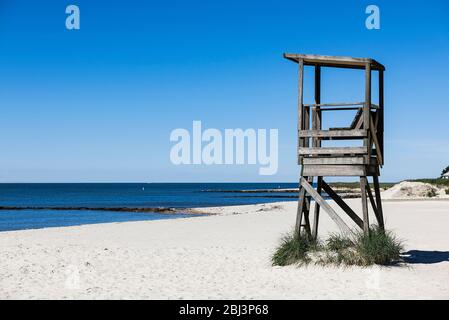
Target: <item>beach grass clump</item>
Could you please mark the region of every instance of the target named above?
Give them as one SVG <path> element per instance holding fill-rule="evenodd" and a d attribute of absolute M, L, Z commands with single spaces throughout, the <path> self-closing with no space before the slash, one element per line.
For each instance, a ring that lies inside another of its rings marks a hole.
<path fill-rule="evenodd" d="M 445 194 L 448 195 L 449 195 L 449 188 L 445 189 Z"/>
<path fill-rule="evenodd" d="M 335 233 L 336 234 L 331 234 L 327 240 L 326 241 L 326 248 L 331 251 L 336 251 L 336 252 L 344 250 L 349 248 L 353 246 L 355 244 L 349 238 L 339 234 Z"/>
<path fill-rule="evenodd" d="M 281 240 L 280 244 L 275 251 L 272 257 L 272 264 L 276 266 L 284 266 L 294 264 L 307 264 L 311 261 L 309 253 L 318 249 L 319 245 L 319 241 L 310 239 L 307 235 L 303 234 L 299 235 L 299 236 L 295 233 L 291 233 L 284 236 Z"/>
<path fill-rule="evenodd" d="M 345 265 L 368 266 L 376 264 L 379 265 L 391 265 L 401 261 L 400 255 L 403 250 L 403 245 L 394 235 L 391 231 L 386 231 L 376 226 L 372 226 L 368 235 L 362 231 L 358 232 L 351 238 L 347 236 L 338 234 L 331 234 L 327 240 L 322 245 L 319 241 L 311 240 L 305 235 L 298 236 L 290 235 L 285 236 L 272 258 L 273 265 L 283 266 L 294 264 L 308 264 L 313 262 L 318 265 Z"/>
<path fill-rule="evenodd" d="M 361 265 L 366 265 L 366 266 L 374 264 L 385 265 L 393 264 L 401 260 L 400 254 L 403 249 L 402 242 L 396 238 L 394 234 L 390 231 L 386 231 L 376 226 L 371 228 L 369 234 L 365 234 L 362 232 L 358 233 L 356 244 L 356 250 L 360 258 Z"/>
<path fill-rule="evenodd" d="M 326 243 L 325 249 L 329 252 L 319 260 L 319 264 L 324 265 L 328 264 L 347 265 L 368 266 L 376 264 L 379 265 L 390 265 L 399 262 L 401 259 L 400 255 L 403 250 L 403 244 L 395 236 L 391 231 L 386 231 L 376 226 L 372 226 L 368 235 L 361 231 L 357 232 L 352 239 L 343 235 L 334 234 L 330 236 Z"/>

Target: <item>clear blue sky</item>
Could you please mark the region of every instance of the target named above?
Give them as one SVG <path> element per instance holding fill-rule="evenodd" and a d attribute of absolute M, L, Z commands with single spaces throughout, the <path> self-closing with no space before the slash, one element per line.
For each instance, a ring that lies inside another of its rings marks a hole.
<path fill-rule="evenodd" d="M 438 176 L 442 168 L 449 165 L 449 5 L 448 1 L 239 1 L 44 1 L 0 0 L 0 182 L 146 181 L 151 182 L 181 181 L 296 181 L 298 174 L 295 151 L 297 69 L 293 63 L 282 58 L 282 52 L 307 53 L 375 58 L 386 66 L 386 109 L 385 146 L 386 164 L 382 172 L 381 181 L 393 181 L 406 178 Z M 258 166 L 173 166 L 169 159 L 171 129 L 190 128 L 193 120 L 201 120 L 206 128 L 279 128 L 279 173 L 265 178 L 258 175 Z M 335 73 L 323 74 L 323 100 L 336 101 L 350 100 L 363 94 Z M 81 11 L 81 30 L 69 31 L 65 28 L 65 6 L 77 4 Z M 381 30 L 365 29 L 365 7 L 370 4 L 379 5 L 381 12 Z"/>

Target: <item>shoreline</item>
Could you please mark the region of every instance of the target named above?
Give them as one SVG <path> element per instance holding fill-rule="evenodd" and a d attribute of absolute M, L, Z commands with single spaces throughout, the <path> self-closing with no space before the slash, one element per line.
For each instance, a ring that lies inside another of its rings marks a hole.
<path fill-rule="evenodd" d="M 274 202 L 269 202 L 253 204 L 229 205 L 205 207 L 179 208 L 168 207 L 164 208 L 118 207 L 114 207 L 110 208 L 106 207 L 97 208 L 85 207 L 14 207 L 0 206 L 0 211 L 5 210 L 19 211 L 26 210 L 48 210 L 63 211 L 67 210 L 84 211 L 100 211 L 140 213 L 159 213 L 164 215 L 175 216 L 180 215 L 174 220 L 213 216 L 228 215 L 254 213 L 275 210 L 284 204 L 291 203 L 296 205 L 297 201 L 291 201 L 282 200 Z M 159 220 L 131 220 L 127 221 L 121 221 L 99 222 L 75 224 L 71 225 L 52 226 L 7 230 L 1 230 L 0 233 L 17 232 L 32 230 L 63 229 L 74 227 L 80 227 L 94 225 L 120 224 L 157 221 Z M 420 202 L 449 202 L 449 198 L 401 198 L 399 199 L 382 199 L 382 203 L 397 203 Z M 345 198 L 346 201 L 350 200 L 355 201 L 360 200 L 360 198 Z M 334 201 L 330 199 L 325 199 L 332 204 Z"/>
<path fill-rule="evenodd" d="M 292 230 L 296 216 L 296 201 L 288 201 L 252 205 L 200 208 L 210 214 L 192 219 L 181 219 L 92 224 L 79 226 L 0 232 L 1 267 L 0 272 L 0 298 L 5 299 L 319 299 L 431 299 L 449 299 L 447 279 L 449 272 L 449 236 L 446 231 L 449 220 L 449 201 L 386 201 L 384 207 L 387 228 L 392 230 L 405 242 L 408 259 L 406 266 L 388 267 L 331 267 L 307 266 L 272 267 L 270 258 L 282 235 Z M 320 217 L 320 237 L 338 231 L 332 220 L 324 212 Z M 347 202 L 359 213 L 361 209 L 360 200 L 348 198 Z"/>

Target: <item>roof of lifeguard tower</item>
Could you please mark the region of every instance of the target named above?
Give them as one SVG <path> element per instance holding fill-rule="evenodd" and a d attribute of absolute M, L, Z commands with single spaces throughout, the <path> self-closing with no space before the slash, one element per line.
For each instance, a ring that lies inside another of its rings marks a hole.
<path fill-rule="evenodd" d="M 336 56 L 315 55 L 307 54 L 296 54 L 284 53 L 284 58 L 297 62 L 301 60 L 304 62 L 304 65 L 315 66 L 319 66 L 336 67 L 345 68 L 364 69 L 366 64 L 370 63 L 372 70 L 380 70 L 384 71 L 385 67 L 381 64 L 375 60 L 370 58 L 359 58 Z"/>

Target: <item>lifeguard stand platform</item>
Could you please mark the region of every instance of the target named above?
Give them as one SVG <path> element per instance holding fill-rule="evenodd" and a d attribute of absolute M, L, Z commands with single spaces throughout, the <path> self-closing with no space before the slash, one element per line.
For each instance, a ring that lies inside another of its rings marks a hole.
<path fill-rule="evenodd" d="M 297 63 L 299 68 L 298 105 L 298 144 L 297 148 L 298 162 L 301 167 L 297 217 L 295 230 L 298 235 L 304 230 L 312 238 L 317 238 L 320 207 L 322 207 L 345 234 L 351 234 L 352 230 L 330 205 L 325 201 L 322 195 L 323 191 L 339 205 L 358 227 L 369 233 L 368 197 L 380 228 L 384 228 L 384 223 L 379 185 L 380 167 L 384 164 L 383 148 L 384 108 L 384 75 L 385 67 L 374 59 L 298 54 L 284 54 L 285 58 Z M 328 68 L 347 68 L 364 70 L 365 76 L 365 98 L 363 102 L 341 103 L 321 103 L 321 71 L 323 67 Z M 360 182 L 362 209 L 362 217 L 355 213 L 337 193 L 322 179 L 328 176 L 359 176 Z M 348 119 L 348 127 L 330 127 L 326 130 L 322 129 L 322 117 L 327 111 L 353 110 L 355 114 L 354 119 Z M 306 65 L 314 68 L 314 104 L 303 104 L 303 97 L 304 69 Z M 378 105 L 372 103 L 371 79 L 373 70 L 378 72 Z M 335 140 L 351 141 L 351 146 L 340 146 L 322 147 L 322 141 Z M 309 212 L 311 208 L 311 197 L 315 200 L 313 216 L 313 225 L 310 224 Z M 368 182 L 368 176 L 373 178 L 374 196 Z M 354 146 L 354 140 L 358 140 L 359 146 Z M 316 188 L 312 187 L 316 176 Z"/>

